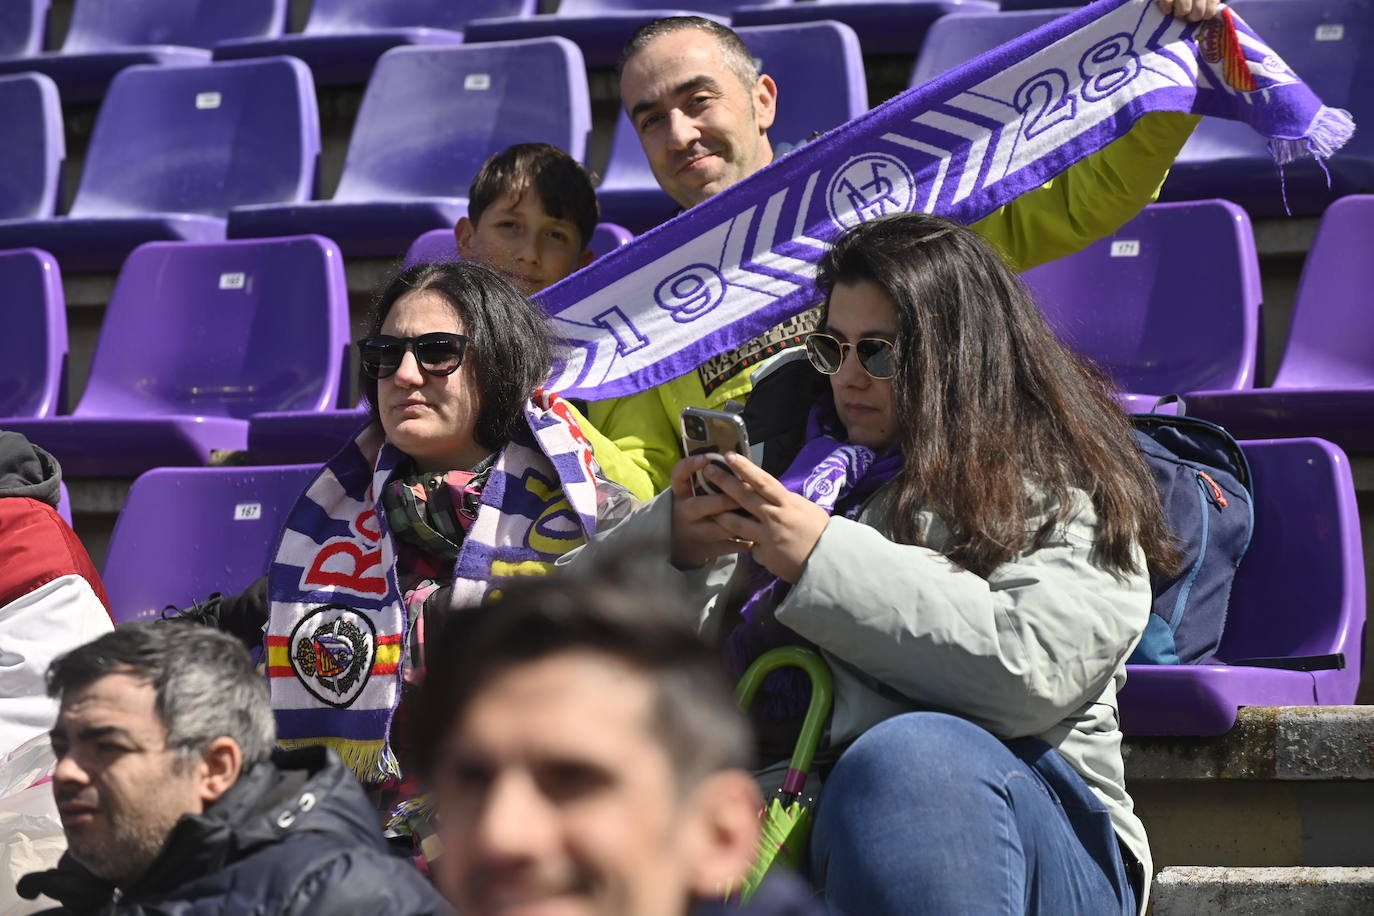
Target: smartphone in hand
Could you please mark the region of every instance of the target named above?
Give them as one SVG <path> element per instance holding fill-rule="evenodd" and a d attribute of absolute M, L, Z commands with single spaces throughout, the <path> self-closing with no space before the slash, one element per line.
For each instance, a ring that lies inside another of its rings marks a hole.
<path fill-rule="evenodd" d="M 750 454 L 747 430 L 743 420 L 738 414 L 722 411 L 696 407 L 686 407 L 681 414 L 681 428 L 684 455 L 688 457 L 700 454 L 709 455 L 711 461 L 726 470 L 734 473 L 724 459 L 724 454 L 731 451 L 746 455 Z M 696 496 L 720 492 L 699 470 L 693 477 L 693 486 Z"/>

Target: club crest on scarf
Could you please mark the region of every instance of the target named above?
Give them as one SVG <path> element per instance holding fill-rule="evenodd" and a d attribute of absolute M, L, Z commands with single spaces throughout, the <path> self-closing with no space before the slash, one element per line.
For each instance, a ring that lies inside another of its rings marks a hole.
<path fill-rule="evenodd" d="M 319 700 L 336 707 L 348 707 L 362 690 L 371 672 L 376 650 L 376 634 L 372 623 L 365 617 L 340 605 L 328 605 L 312 612 L 300 620 L 290 637 L 292 667 L 297 677 L 309 692 Z"/>
<path fill-rule="evenodd" d="M 894 157 L 880 153 L 870 153 L 853 158 L 837 171 L 831 180 L 828 189 L 828 206 L 831 219 L 841 231 L 892 213 L 911 211 L 915 202 L 916 183 L 906 165 Z"/>

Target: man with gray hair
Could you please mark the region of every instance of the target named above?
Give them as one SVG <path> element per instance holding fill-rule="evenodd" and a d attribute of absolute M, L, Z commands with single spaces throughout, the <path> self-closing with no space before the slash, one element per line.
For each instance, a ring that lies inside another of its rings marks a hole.
<path fill-rule="evenodd" d="M 53 897 L 67 913 L 223 912 L 286 913 L 429 913 L 449 911 L 439 896 L 408 862 L 390 854 L 381 836 L 377 817 L 348 768 L 321 747 L 274 753 L 275 730 L 265 682 L 235 639 L 212 629 L 176 622 L 127 624 L 55 660 L 48 670 L 48 693 L 61 702 L 51 738 L 57 762 L 52 786 L 69 848 L 57 869 L 25 876 L 18 887 L 24 897 Z"/>

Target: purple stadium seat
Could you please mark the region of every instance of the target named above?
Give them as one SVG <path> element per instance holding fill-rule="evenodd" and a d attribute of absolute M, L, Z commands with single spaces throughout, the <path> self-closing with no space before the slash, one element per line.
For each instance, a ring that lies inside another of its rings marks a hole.
<path fill-rule="evenodd" d="M 287 513 L 318 472 L 318 465 L 239 468 L 159 468 L 143 474 L 133 483 L 113 533 L 102 575 L 116 624 L 158 617 L 168 603 L 182 608 L 215 592 L 234 594 L 265 574 Z"/>
<path fill-rule="evenodd" d="M 117 280 L 97 344 L 87 389 L 70 417 L 22 420 L 0 418 L 0 426 L 20 432 L 55 455 L 69 476 L 119 476 L 136 474 L 158 465 L 204 465 L 213 450 L 246 448 L 249 416 L 267 410 L 322 409 L 337 404 L 342 384 L 341 363 L 348 341 L 347 295 L 341 257 L 334 243 L 318 236 L 212 243 L 149 243 L 134 250 Z"/>
<path fill-rule="evenodd" d="M 523 39 L 559 35 L 579 45 L 588 67 L 607 67 L 615 64 L 624 45 L 639 26 L 658 18 L 679 15 L 701 15 L 726 23 L 733 10 L 742 0 L 693 0 L 679 8 L 666 7 L 662 0 L 561 0 L 557 14 L 481 19 L 474 19 L 465 31 L 468 42 Z"/>
<path fill-rule="evenodd" d="M 0 248 L 33 245 L 51 251 L 67 270 L 113 270 L 135 246 L 153 240 L 213 241 L 225 238 L 225 214 L 236 204 L 309 199 L 319 147 L 319 126 L 314 92 L 306 65 L 287 57 L 188 67 L 137 66 L 118 74 L 97 117 L 82 175 L 69 215 L 43 220 L 0 220 Z"/>
<path fill-rule="evenodd" d="M 1311 436 L 1325 437 L 1352 451 L 1374 450 L 1374 306 L 1374 195 L 1354 195 L 1336 202 L 1324 214 L 1299 281 L 1286 348 L 1272 387 L 1243 391 L 1194 390 L 1185 395 L 1189 413 L 1224 425 L 1236 435 L 1252 438 Z"/>
<path fill-rule="evenodd" d="M 1365 577 L 1359 518 L 1348 459 L 1339 448 L 1321 439 L 1242 441 L 1253 475 L 1256 499 L 1254 537 L 1237 574 L 1218 658 L 1230 664 L 1187 666 L 1128 665 L 1128 679 L 1120 698 L 1121 724 L 1126 735 L 1215 735 L 1234 725 L 1237 707 L 1251 705 L 1339 705 L 1353 703 L 1362 667 L 1362 633 L 1366 615 Z M 1345 667 L 1310 670 L 1261 666 L 1257 663 L 1295 666 L 1296 657 L 1319 658 L 1342 653 Z"/>
<path fill-rule="evenodd" d="M 925 34 L 933 22 L 946 14 L 971 10 L 997 11 L 997 3 L 983 0 L 816 0 L 802 3 L 766 3 L 741 6 L 733 14 L 732 23 L 735 27 L 805 23 L 821 20 L 836 20 L 849 26 L 855 31 L 865 54 L 913 54 L 921 47 Z"/>
<path fill-rule="evenodd" d="M 1285 196 L 1292 214 L 1316 214 L 1342 195 L 1374 191 L 1374 133 L 1358 127 L 1353 139 L 1322 166 L 1309 158 L 1284 167 L 1282 185 L 1264 139 L 1242 123 L 1210 118 L 1204 120 L 1180 154 L 1161 193 L 1161 199 L 1225 198 L 1241 204 L 1253 215 L 1283 215 Z M 1231 4 L 1328 105 L 1350 111 L 1357 125 L 1374 124 L 1374 97 L 1368 90 L 1374 82 L 1374 5 L 1363 0 L 1238 0 Z"/>
<path fill-rule="evenodd" d="M 0 123 L 5 124 L 6 142 L 0 145 L 0 219 L 38 219 L 51 217 L 54 212 L 65 152 L 62 112 L 56 87 L 50 79 L 40 73 L 26 73 L 0 77 Z"/>
<path fill-rule="evenodd" d="M 60 51 L 33 54 L 18 60 L 0 60 L 0 73 L 36 70 L 55 79 L 65 103 L 100 99 L 116 72 L 135 64 L 184 65 L 207 63 L 211 57 L 208 48 L 219 41 L 234 38 L 267 37 L 282 34 L 286 18 L 287 0 L 233 0 L 229 2 L 193 2 L 177 0 L 75 0 L 66 39 Z"/>
<path fill-rule="evenodd" d="M 282 55 L 297 56 L 310 66 L 318 85 L 365 82 L 380 54 L 401 45 L 454 44 L 463 42 L 463 29 L 469 20 L 480 17 L 533 15 L 537 0 L 324 0 L 314 0 L 303 33 L 263 39 L 238 39 L 217 44 L 213 53 L 216 60 Z"/>
<path fill-rule="evenodd" d="M 47 15 L 51 0 L 8 0 L 0 5 L 0 59 L 24 57 L 39 53 L 42 49 Z"/>
<path fill-rule="evenodd" d="M 57 509 L 60 516 L 69 526 L 72 525 L 72 513 L 69 492 L 65 482 L 59 482 L 59 502 Z"/>
<path fill-rule="evenodd" d="M 1063 9 L 1086 5 L 1090 0 L 1000 0 L 1000 9 L 1005 12 L 1046 9 Z"/>
<path fill-rule="evenodd" d="M 592 121 L 585 72 L 577 47 L 562 38 L 478 45 L 398 47 L 381 55 L 365 93 L 347 152 L 340 183 L 332 200 L 237 207 L 229 216 L 229 236 L 244 237 L 318 232 L 336 240 L 347 255 L 394 255 L 423 231 L 452 226 L 466 211 L 466 194 L 472 178 L 488 156 L 518 142 L 545 141 L 561 148 L 581 160 Z"/>
<path fill-rule="evenodd" d="M 0 312 L 4 315 L 5 333 L 0 336 L 0 417 L 50 417 L 59 414 L 65 405 L 65 371 L 68 349 L 66 312 L 60 272 L 54 258 L 46 251 L 30 248 L 0 252 Z"/>
<path fill-rule="evenodd" d="M 922 84 L 992 49 L 1064 15 L 1066 10 L 992 13 L 982 8 L 948 14 L 934 22 L 925 34 L 909 83 L 910 88 Z"/>
<path fill-rule="evenodd" d="M 1052 327 L 1069 346 L 1109 372 L 1123 393 L 1123 407 L 1146 412 L 1159 397 L 1198 388 L 1243 389 L 1255 385 L 1261 294 L 1259 268 L 1250 221 L 1242 209 L 1224 200 L 1151 205 L 1114 235 L 1078 253 L 1027 271 L 1024 276 Z"/>
<path fill-rule="evenodd" d="M 365 403 L 356 407 L 315 411 L 281 411 L 256 414 L 251 418 L 248 439 L 248 450 L 253 460 L 259 463 L 295 463 L 326 460 L 339 451 L 360 430 L 367 413 Z M 421 235 L 411 245 L 405 256 L 404 266 L 458 259 L 453 231 L 449 229 L 435 229 Z M 590 248 L 598 255 L 629 242 L 634 236 L 618 224 L 600 223 L 596 228 Z"/>
<path fill-rule="evenodd" d="M 779 88 L 777 115 L 768 135 L 776 155 L 781 155 L 818 134 L 845 123 L 868 109 L 867 91 L 858 39 L 849 27 L 837 22 L 815 22 L 798 25 L 742 28 L 737 31 L 766 73 L 773 77 Z M 673 216 L 679 207 L 657 185 L 633 126 L 622 110 L 618 115 L 609 161 L 598 194 L 604 217 L 637 232 L 644 232 Z"/>

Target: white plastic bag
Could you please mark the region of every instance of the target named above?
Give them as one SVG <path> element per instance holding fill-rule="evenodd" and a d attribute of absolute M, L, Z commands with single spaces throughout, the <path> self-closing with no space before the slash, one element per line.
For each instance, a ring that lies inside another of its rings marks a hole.
<path fill-rule="evenodd" d="M 55 763 L 48 735 L 44 733 L 34 737 L 0 759 L 0 916 L 17 916 L 47 909 L 57 905 L 45 897 L 33 902 L 20 898 L 14 886 L 24 874 L 54 867 L 66 848 L 65 837 L 52 793 L 51 778 Z"/>

